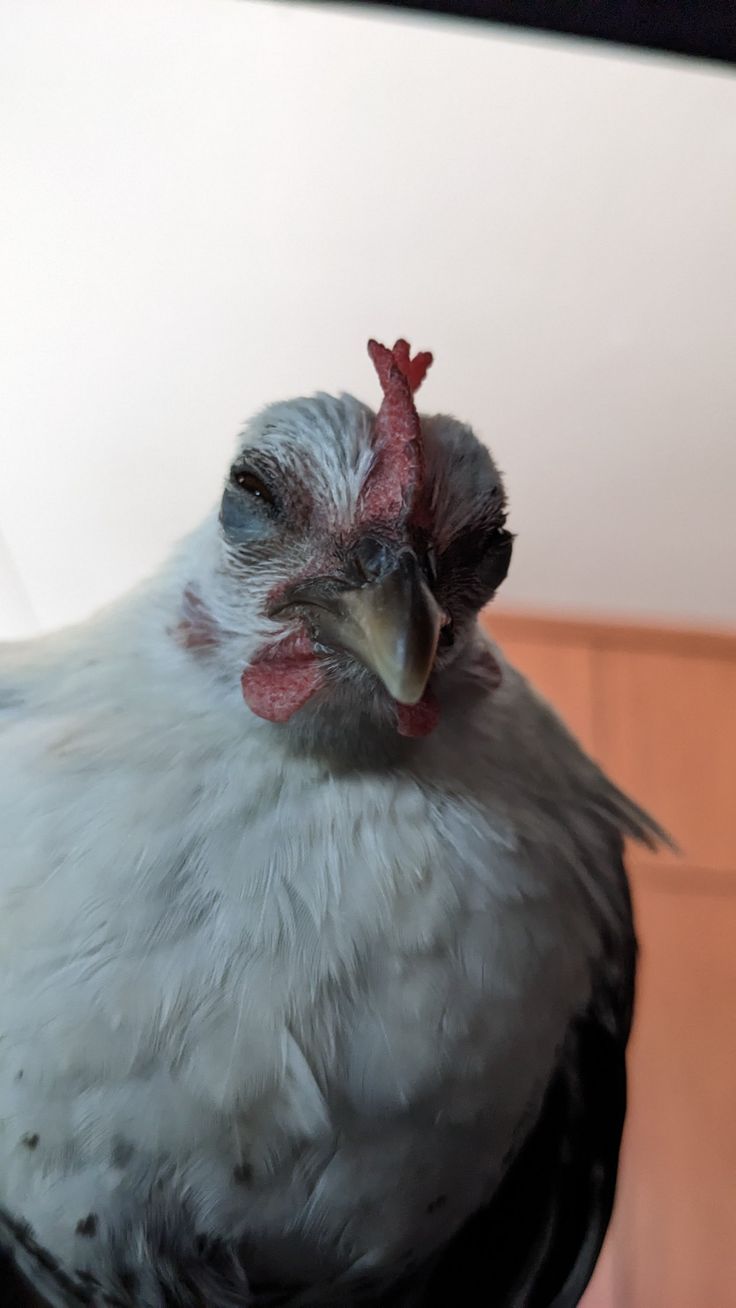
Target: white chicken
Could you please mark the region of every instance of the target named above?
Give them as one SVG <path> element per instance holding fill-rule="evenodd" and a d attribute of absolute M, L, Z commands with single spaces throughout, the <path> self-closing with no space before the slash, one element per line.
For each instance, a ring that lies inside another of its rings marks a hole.
<path fill-rule="evenodd" d="M 245 429 L 220 505 L 152 582 L 77 629 L 0 650 L 0 1243 L 48 1303 L 194 1308 L 272 1304 L 575 1305 L 590 1275 L 610 1216 L 625 1101 L 625 1050 L 631 1014 L 635 948 L 621 837 L 657 838 L 653 823 L 609 782 L 477 626 L 477 614 L 504 579 L 512 552 L 501 476 L 469 428 L 451 417 L 418 417 L 412 397 L 431 360 L 399 341 L 392 351 L 369 344 L 385 395 L 378 416 L 353 398 L 321 395 L 270 407 Z"/>

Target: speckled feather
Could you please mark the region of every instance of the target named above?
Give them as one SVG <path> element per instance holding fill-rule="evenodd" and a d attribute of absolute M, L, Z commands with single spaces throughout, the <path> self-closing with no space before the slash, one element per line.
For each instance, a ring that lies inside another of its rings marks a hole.
<path fill-rule="evenodd" d="M 549 1109 L 551 1086 L 575 1082 L 581 1021 L 609 1034 L 615 1065 L 622 1068 L 633 970 L 630 908 L 620 860 L 621 834 L 649 837 L 649 821 L 612 786 L 476 626 L 474 614 L 500 574 L 487 564 L 503 533 L 503 491 L 493 462 L 468 429 L 451 418 L 424 418 L 422 431 L 438 595 L 453 618 L 454 642 L 441 650 L 432 684 L 440 706 L 439 725 L 425 740 L 402 739 L 389 701 L 369 674 L 325 652 L 323 687 L 284 725 L 261 721 L 242 701 L 240 678 L 258 650 L 295 634 L 265 614 L 265 599 L 283 581 L 342 560 L 374 461 L 374 416 L 354 399 L 320 396 L 268 409 L 244 433 L 235 463 L 277 472 L 277 510 L 232 500 L 221 520 L 214 512 L 153 581 L 81 627 L 0 651 L 0 1240 L 50 1303 L 224 1308 L 255 1303 L 419 1303 L 434 1259 L 501 1190 Z M 490 1284 L 510 1242 L 497 1202 L 484 1242 Z M 515 1273 L 528 1303 L 542 1272 L 532 1230 Z M 606 1176 L 613 1176 L 620 1123 L 612 1119 Z"/>

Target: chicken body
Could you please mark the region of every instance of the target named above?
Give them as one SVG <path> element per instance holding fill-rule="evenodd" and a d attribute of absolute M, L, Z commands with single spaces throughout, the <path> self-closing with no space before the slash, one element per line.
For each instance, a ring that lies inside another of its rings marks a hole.
<path fill-rule="evenodd" d="M 255 562 L 246 527 L 233 534 L 231 509 L 205 522 L 155 581 L 84 626 L 0 653 L 0 1237 L 50 1302 L 225 1308 L 281 1295 L 293 1303 L 384 1301 L 385 1286 L 409 1284 L 404 1303 L 422 1286 L 435 1254 L 492 1198 L 539 1116 L 574 1023 L 596 1006 L 600 979 L 629 994 L 633 935 L 619 852 L 621 833 L 645 834 L 646 820 L 609 783 L 476 625 L 472 602 L 463 610 L 457 564 L 433 586 L 446 612 L 453 604 L 457 638 L 431 672 L 440 715 L 431 735 L 399 735 L 392 700 L 352 655 L 315 645 L 325 681 L 289 722 L 266 721 L 244 705 L 239 680 L 278 625 L 265 600 L 280 585 L 278 535 Z M 338 523 L 350 523 L 369 459 L 371 420 L 355 401 L 321 399 L 273 410 L 246 435 L 244 452 L 267 450 L 289 478 L 314 485 L 321 467 Z M 450 553 L 462 514 L 486 500 L 499 479 L 485 452 L 477 455 L 490 484 L 462 486 L 458 423 L 425 421 L 436 494 L 439 559 Z"/>

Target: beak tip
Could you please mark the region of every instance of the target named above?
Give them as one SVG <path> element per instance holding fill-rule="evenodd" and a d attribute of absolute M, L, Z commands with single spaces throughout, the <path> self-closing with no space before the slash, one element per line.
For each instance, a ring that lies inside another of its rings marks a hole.
<path fill-rule="evenodd" d="M 401 683 L 394 686 L 386 685 L 389 692 L 398 704 L 411 707 L 417 704 L 422 699 L 426 686 L 426 682 L 419 687 L 415 682 L 409 685 Z"/>
<path fill-rule="evenodd" d="M 373 666 L 375 671 L 389 693 L 396 702 L 402 705 L 413 706 L 420 702 L 425 693 L 431 671 L 431 662 L 427 667 L 420 670 L 416 668 L 391 666 Z"/>

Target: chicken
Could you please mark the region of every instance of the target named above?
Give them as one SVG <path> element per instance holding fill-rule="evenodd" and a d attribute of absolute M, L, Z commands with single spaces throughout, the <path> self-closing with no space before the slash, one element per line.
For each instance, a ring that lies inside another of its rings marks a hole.
<path fill-rule="evenodd" d="M 476 623 L 506 575 L 512 548 L 502 481 L 487 449 L 455 418 L 418 416 L 413 397 L 432 359 L 369 344 L 384 396 L 377 416 L 355 398 L 321 395 L 268 407 L 244 431 L 219 506 L 152 581 L 78 628 L 1 649 L 0 663 L 0 1244 L 48 1303 L 183 1308 L 268 1304 L 574 1305 L 598 1256 L 611 1209 L 625 1102 L 625 1051 L 631 1015 L 636 950 L 621 841 L 658 839 L 655 824 L 609 782 Z"/>

